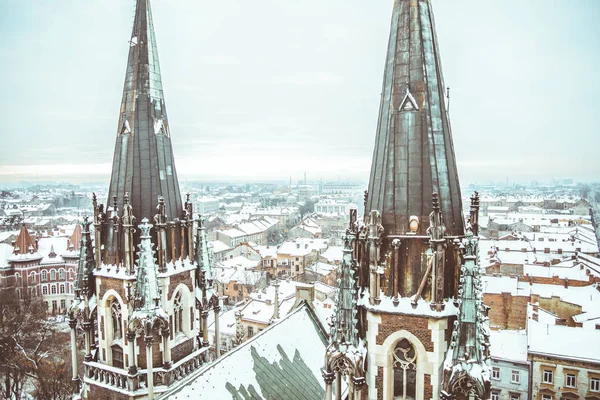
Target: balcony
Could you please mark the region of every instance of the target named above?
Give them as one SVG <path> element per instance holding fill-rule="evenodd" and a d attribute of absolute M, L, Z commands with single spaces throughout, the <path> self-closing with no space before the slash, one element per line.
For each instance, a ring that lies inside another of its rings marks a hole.
<path fill-rule="evenodd" d="M 84 362 L 85 370 L 85 376 L 84 381 L 88 387 L 86 390 L 90 390 L 89 385 L 95 385 L 107 388 L 136 397 L 143 397 L 148 394 L 147 385 L 147 369 L 139 369 L 134 377 L 128 374 L 127 370 L 96 362 Z M 203 347 L 183 358 L 175 363 L 167 370 L 158 366 L 153 368 L 154 386 L 154 393 L 160 393 L 165 392 L 172 383 L 183 379 L 206 363 L 205 359 L 208 355 L 209 347 Z"/>

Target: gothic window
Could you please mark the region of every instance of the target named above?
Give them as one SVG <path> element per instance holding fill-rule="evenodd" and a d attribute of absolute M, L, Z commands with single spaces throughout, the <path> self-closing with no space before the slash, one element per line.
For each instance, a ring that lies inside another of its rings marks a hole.
<path fill-rule="evenodd" d="M 113 300 L 111 304 L 111 317 L 113 333 L 113 340 L 122 338 L 122 326 L 121 322 L 122 320 L 121 305 L 117 300 Z"/>
<path fill-rule="evenodd" d="M 123 353 L 123 352 L 122 348 L 118 345 L 113 345 L 112 348 L 112 365 L 117 368 L 124 368 Z"/>
<path fill-rule="evenodd" d="M 411 343 L 406 339 L 402 339 L 396 346 L 393 354 L 394 378 L 394 399 L 409 400 L 415 399 L 416 391 L 417 354 L 415 349 Z"/>
<path fill-rule="evenodd" d="M 174 317 L 174 330 L 175 334 L 179 332 L 183 332 L 183 312 L 181 291 L 179 291 L 175 297 L 174 302 L 174 309 L 173 313 Z"/>
<path fill-rule="evenodd" d="M 65 280 L 66 278 L 65 274 L 65 270 L 64 269 L 60 269 L 59 272 L 59 279 L 61 280 Z"/>

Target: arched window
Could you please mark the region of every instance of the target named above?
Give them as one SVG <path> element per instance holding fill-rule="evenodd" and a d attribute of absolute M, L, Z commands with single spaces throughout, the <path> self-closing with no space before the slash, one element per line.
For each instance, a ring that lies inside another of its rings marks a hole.
<path fill-rule="evenodd" d="M 47 281 L 47 271 L 45 270 L 44 269 L 41 273 L 41 281 Z"/>
<path fill-rule="evenodd" d="M 33 283 L 37 282 L 36 281 L 36 274 L 35 272 L 31 272 L 29 276 L 30 276 L 30 281 Z"/>
<path fill-rule="evenodd" d="M 43 286 L 42 291 L 43 295 L 48 295 L 48 286 Z"/>
<path fill-rule="evenodd" d="M 57 290 L 56 285 L 52 285 L 51 288 L 51 293 L 53 294 L 57 294 Z"/>
<path fill-rule="evenodd" d="M 65 286 L 66 285 L 62 284 L 60 286 L 60 293 L 63 294 L 65 293 Z"/>
<path fill-rule="evenodd" d="M 50 273 L 50 280 L 52 281 L 56 280 L 56 272 L 55 270 L 51 270 Z"/>
<path fill-rule="evenodd" d="M 65 280 L 66 278 L 65 271 L 64 269 L 60 269 L 59 272 L 59 279 L 61 280 Z"/>
<path fill-rule="evenodd" d="M 121 306 L 117 300 L 113 300 L 111 304 L 111 315 L 113 334 L 113 340 L 122 338 L 122 320 L 121 315 L 122 317 Z"/>
<path fill-rule="evenodd" d="M 414 399 L 416 395 L 416 383 L 417 361 L 417 356 L 416 351 L 412 344 L 406 339 L 402 339 L 396 346 L 393 355 L 394 379 L 394 399 L 398 399 L 405 400 Z"/>
<path fill-rule="evenodd" d="M 183 332 L 183 311 L 181 295 L 181 291 L 179 291 L 175 297 L 174 302 L 173 321 L 174 319 L 174 333 Z"/>

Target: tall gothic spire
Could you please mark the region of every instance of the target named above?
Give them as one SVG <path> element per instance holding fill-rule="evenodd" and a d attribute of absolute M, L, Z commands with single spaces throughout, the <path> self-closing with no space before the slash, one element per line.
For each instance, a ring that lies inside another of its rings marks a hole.
<path fill-rule="evenodd" d="M 450 125 L 444 96 L 445 91 L 437 39 L 430 0 L 396 0 L 394 5 L 374 151 L 366 207 L 366 211 L 378 210 L 382 218 L 382 224 L 387 235 L 408 233 L 411 216 L 417 216 L 422 221 L 417 232 L 424 236 L 428 227 L 428 216 L 432 211 L 432 193 L 439 193 L 441 209 L 449 235 L 460 235 L 464 233 L 460 191 Z"/>
<path fill-rule="evenodd" d="M 461 270 L 461 284 L 459 290 L 459 309 L 458 318 L 455 322 L 450 347 L 446 355 L 444 366 L 444 390 L 441 395 L 443 399 L 465 400 L 470 399 L 488 399 L 490 395 L 489 342 L 489 333 L 487 312 L 488 308 L 482 302 L 482 287 L 478 257 L 478 241 L 471 230 L 476 225 L 479 197 L 473 196 L 471 206 L 471 215 L 468 231 L 462 242 L 461 251 L 464 255 Z"/>
<path fill-rule="evenodd" d="M 339 270 L 338 287 L 336 301 L 336 311 L 331 326 L 330 342 L 325 356 L 325 367 L 322 372 L 326 383 L 327 398 L 332 398 L 332 384 L 335 378 L 336 384 L 336 399 L 341 397 L 341 380 L 346 377 L 348 386 L 353 391 L 360 392 L 365 382 L 365 373 L 364 368 L 366 348 L 359 336 L 357 308 L 358 290 L 357 280 L 358 274 L 358 268 L 352 254 L 353 253 L 349 231 L 346 237 L 342 263 Z M 358 394 L 356 398 L 361 398 Z"/>
<path fill-rule="evenodd" d="M 154 208 L 160 195 L 165 199 L 166 213 L 169 219 L 180 218 L 183 209 L 172 149 L 169 126 L 163 91 L 158 55 L 150 4 L 150 0 L 137 0 L 134 23 L 130 41 L 130 46 L 116 141 L 108 201 L 110 202 L 116 195 L 118 207 L 122 209 L 124 193 L 129 193 L 133 214 L 140 218 L 153 218 Z"/>

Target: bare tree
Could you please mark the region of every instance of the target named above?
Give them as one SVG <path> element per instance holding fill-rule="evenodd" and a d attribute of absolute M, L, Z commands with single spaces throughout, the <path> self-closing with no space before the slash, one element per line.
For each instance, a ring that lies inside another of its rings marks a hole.
<path fill-rule="evenodd" d="M 43 395 L 40 391 L 38 398 L 58 400 L 69 398 L 62 395 L 58 396 L 50 393 L 63 393 L 63 390 L 49 389 L 60 380 L 68 386 L 71 378 L 69 374 L 70 366 L 62 361 L 69 335 L 65 333 L 53 332 L 53 325 L 46 320 L 47 308 L 39 297 L 27 298 L 20 300 L 14 290 L 6 289 L 0 292 L 0 398 L 9 399 L 20 399 L 28 382 L 35 379 L 37 389 L 44 388 Z M 63 371 L 66 365 L 66 373 Z M 66 359 L 70 359 L 67 354 Z"/>

